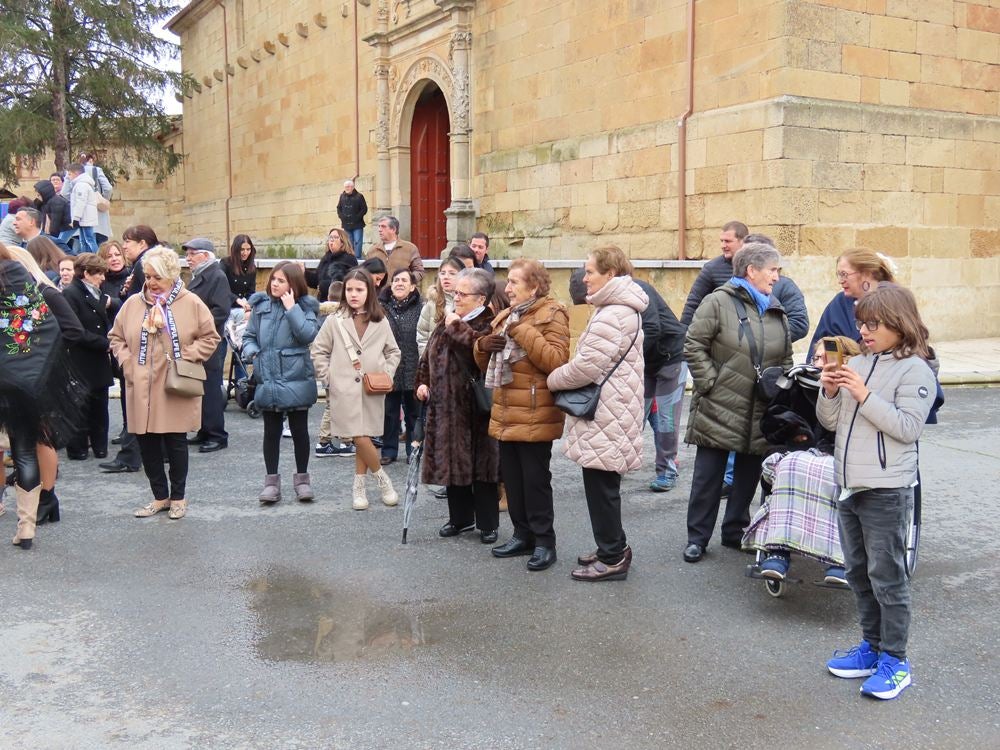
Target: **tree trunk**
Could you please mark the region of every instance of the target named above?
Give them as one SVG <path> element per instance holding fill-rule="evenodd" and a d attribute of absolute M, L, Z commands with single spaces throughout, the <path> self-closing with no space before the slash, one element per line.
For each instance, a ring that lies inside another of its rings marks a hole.
<path fill-rule="evenodd" d="M 56 170 L 61 173 L 65 170 L 69 163 L 69 140 L 66 107 L 67 83 L 67 64 L 59 41 L 66 33 L 66 22 L 69 11 L 64 0 L 55 0 L 52 4 L 52 35 L 55 51 L 52 57 L 52 114 L 55 126 L 54 149 L 54 159 Z"/>

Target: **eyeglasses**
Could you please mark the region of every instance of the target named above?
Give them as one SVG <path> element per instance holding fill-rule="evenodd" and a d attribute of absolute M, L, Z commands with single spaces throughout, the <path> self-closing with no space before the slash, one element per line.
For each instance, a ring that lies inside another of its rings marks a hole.
<path fill-rule="evenodd" d="M 842 282 L 847 280 L 851 276 L 855 275 L 859 273 L 858 271 L 851 272 L 847 272 L 839 271 L 836 275 L 837 279 Z"/>
<path fill-rule="evenodd" d="M 870 332 L 874 332 L 878 331 L 880 325 L 880 321 L 856 321 L 856 326 L 859 331 L 861 330 L 863 325 Z"/>
<path fill-rule="evenodd" d="M 475 293 L 466 293 L 458 291 L 453 292 L 453 296 L 456 300 L 461 299 L 468 297 L 477 297 L 486 296 L 481 294 Z"/>

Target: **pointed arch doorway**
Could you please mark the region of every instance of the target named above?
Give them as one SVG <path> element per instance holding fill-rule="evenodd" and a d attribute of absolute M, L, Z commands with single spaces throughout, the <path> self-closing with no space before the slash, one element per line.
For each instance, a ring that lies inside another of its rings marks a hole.
<path fill-rule="evenodd" d="M 447 102 L 439 87 L 431 81 L 422 91 L 414 109 L 410 135 L 411 241 L 416 244 L 423 258 L 437 259 L 447 244 L 446 210 L 451 204 L 449 117 Z"/>

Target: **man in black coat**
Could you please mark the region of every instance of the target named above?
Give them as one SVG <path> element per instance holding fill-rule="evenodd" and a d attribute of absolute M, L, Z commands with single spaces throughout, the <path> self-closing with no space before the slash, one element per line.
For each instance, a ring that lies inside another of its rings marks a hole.
<path fill-rule="evenodd" d="M 709 294 L 722 286 L 733 277 L 732 258 L 748 239 L 749 231 L 746 225 L 737 221 L 731 221 L 723 226 L 720 236 L 722 254 L 706 263 L 693 284 L 682 312 L 681 322 L 686 327 L 690 324 L 695 312 L 703 299 Z M 794 342 L 805 337 L 809 329 L 809 320 L 803 294 L 794 282 L 783 274 L 773 288 L 772 295 L 780 302 L 786 313 L 791 341 Z M 756 240 L 774 246 L 773 241 L 763 236 L 757 236 Z"/>
<path fill-rule="evenodd" d="M 192 275 L 187 288 L 204 302 L 212 314 L 218 334 L 223 337 L 223 328 L 228 318 L 234 299 L 228 280 L 215 255 L 213 243 L 206 238 L 194 238 L 183 245 Z M 225 428 L 224 412 L 226 399 L 222 389 L 225 348 L 221 340 L 214 354 L 205 362 L 206 377 L 202 402 L 202 419 L 201 428 L 195 437 L 188 440 L 189 444 L 200 444 L 199 452 L 206 453 L 228 448 L 228 434 Z"/>
<path fill-rule="evenodd" d="M 679 439 L 679 431 L 685 383 L 682 377 L 686 375 L 682 357 L 687 328 L 680 323 L 666 302 L 653 286 L 636 278 L 635 283 L 648 295 L 649 303 L 642 315 L 642 324 L 644 335 L 644 384 L 645 414 L 654 432 L 655 458 L 655 475 L 648 488 L 656 492 L 667 492 L 676 485 L 678 470 L 676 462 Z M 656 413 L 651 412 L 655 400 Z"/>
<path fill-rule="evenodd" d="M 67 254 L 72 254 L 69 246 L 61 235 L 66 232 L 68 237 L 72 228 L 69 200 L 57 193 L 52 183 L 48 180 L 42 180 L 35 183 L 35 189 L 41 199 L 38 208 L 42 215 L 41 229 Z"/>
<path fill-rule="evenodd" d="M 343 229 L 348 232 L 356 258 L 362 258 L 363 229 L 365 225 L 364 218 L 368 211 L 367 204 L 364 195 L 357 191 L 353 180 L 346 180 L 344 184 L 344 190 L 340 196 L 337 206 L 337 213 L 342 223 Z"/>

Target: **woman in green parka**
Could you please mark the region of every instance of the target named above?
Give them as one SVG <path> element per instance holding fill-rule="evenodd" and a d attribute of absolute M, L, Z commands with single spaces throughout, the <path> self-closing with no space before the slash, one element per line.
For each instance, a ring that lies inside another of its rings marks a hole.
<path fill-rule="evenodd" d="M 760 430 L 760 419 L 767 404 L 757 396 L 757 372 L 776 365 L 788 370 L 792 365 L 792 350 L 785 311 L 771 292 L 780 275 L 781 256 L 772 246 L 749 242 L 733 258 L 734 278 L 701 301 L 688 330 L 684 352 L 694 383 L 686 441 L 697 446 L 688 511 L 688 544 L 684 552 L 684 560 L 695 563 L 702 558 L 716 524 L 728 452 L 735 452 L 734 477 L 721 528 L 721 545 L 739 549 L 744 528 L 749 524 L 749 506 L 759 481 L 762 457 L 770 450 Z"/>

